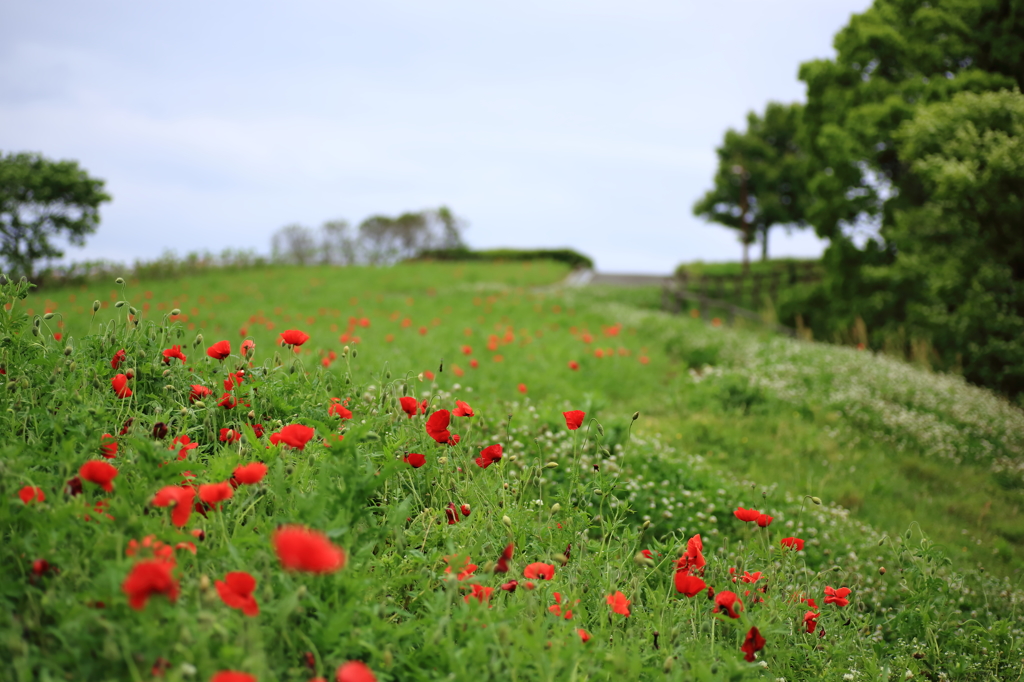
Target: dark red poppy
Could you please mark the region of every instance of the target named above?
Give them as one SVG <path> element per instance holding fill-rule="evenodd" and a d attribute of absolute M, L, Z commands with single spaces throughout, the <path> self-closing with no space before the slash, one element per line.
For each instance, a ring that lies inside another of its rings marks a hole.
<path fill-rule="evenodd" d="M 254 434 L 257 438 L 261 438 L 264 434 L 264 430 L 261 424 L 257 423 L 252 425 L 253 430 Z"/>
<path fill-rule="evenodd" d="M 806 627 L 806 633 L 813 633 L 817 626 L 817 621 L 820 614 L 814 611 L 807 611 L 803 618 L 803 622 Z"/>
<path fill-rule="evenodd" d="M 299 424 L 291 424 L 284 427 L 278 432 L 271 434 L 270 439 L 272 444 L 283 443 L 295 449 L 303 450 L 306 444 L 315 436 L 315 429 Z"/>
<path fill-rule="evenodd" d="M 52 569 L 56 572 L 57 571 L 46 559 L 35 559 L 32 564 L 32 572 L 34 576 L 41 577 Z"/>
<path fill-rule="evenodd" d="M 296 346 L 300 346 L 310 339 L 308 334 L 298 330 L 286 330 L 280 334 L 280 343 L 283 345 Z"/>
<path fill-rule="evenodd" d="M 629 606 L 631 603 L 621 591 L 616 591 L 615 593 L 606 596 L 606 602 L 610 607 L 613 612 L 629 617 L 630 615 Z"/>
<path fill-rule="evenodd" d="M 422 467 L 425 463 L 425 456 L 421 454 L 417 453 L 408 453 L 402 460 L 407 463 L 414 468 L 418 468 Z"/>
<path fill-rule="evenodd" d="M 370 669 L 363 663 L 359 661 L 350 661 L 338 667 L 335 676 L 336 682 L 377 682 L 375 677 Z"/>
<path fill-rule="evenodd" d="M 344 419 L 352 419 L 353 413 L 342 404 L 339 402 L 334 402 L 329 406 L 328 411 L 329 415 L 335 416 Z M 332 398 L 333 401 L 337 401 L 337 398 Z"/>
<path fill-rule="evenodd" d="M 165 486 L 158 491 L 152 501 L 153 506 L 164 507 L 173 505 L 171 516 L 172 523 L 179 528 L 186 525 L 193 509 L 195 490 L 188 486 Z"/>
<path fill-rule="evenodd" d="M 111 368 L 115 370 L 119 369 L 122 364 L 126 361 L 126 353 L 125 348 L 117 351 L 114 355 L 111 360 Z"/>
<path fill-rule="evenodd" d="M 82 493 L 83 490 L 81 480 L 78 476 L 74 476 L 66 482 L 64 490 L 65 494 L 72 496 L 76 496 Z"/>
<path fill-rule="evenodd" d="M 252 617 L 257 616 L 259 612 L 259 606 L 253 595 L 256 586 L 256 582 L 252 575 L 246 572 L 228 572 L 224 581 L 215 581 L 215 586 L 219 595 L 224 603 L 230 607 L 241 610 L 246 615 Z"/>
<path fill-rule="evenodd" d="M 827 605 L 830 604 L 834 604 L 840 607 L 848 605 L 849 601 L 846 597 L 851 593 L 851 589 L 846 587 L 835 589 L 830 586 L 826 586 L 824 591 L 825 597 L 824 603 Z"/>
<path fill-rule="evenodd" d="M 164 594 L 172 603 L 176 601 L 179 592 L 178 583 L 171 574 L 173 564 L 163 560 L 146 560 L 136 563 L 122 585 L 122 589 L 129 598 L 129 604 L 133 609 L 140 610 L 144 608 L 150 596 L 157 594 Z"/>
<path fill-rule="evenodd" d="M 714 601 L 716 605 L 713 610 L 714 613 L 725 612 L 732 618 L 736 619 L 739 618 L 738 610 L 743 610 L 743 606 L 742 602 L 734 592 L 723 590 L 715 595 Z"/>
<path fill-rule="evenodd" d="M 500 461 L 502 457 L 502 444 L 495 444 L 482 449 L 479 457 L 474 460 L 478 466 L 485 469 L 493 463 Z"/>
<path fill-rule="evenodd" d="M 27 505 L 34 501 L 41 502 L 45 501 L 45 495 L 43 490 L 38 487 L 28 486 L 24 486 L 19 491 L 18 495 L 22 502 Z"/>
<path fill-rule="evenodd" d="M 445 509 L 446 516 L 448 525 L 453 525 L 459 522 L 459 518 L 457 509 L 454 504 L 450 502 Z"/>
<path fill-rule="evenodd" d="M 567 428 L 570 430 L 576 430 L 580 428 L 585 417 L 585 412 L 578 410 L 572 410 L 574 411 L 562 412 L 565 419 Z"/>
<path fill-rule="evenodd" d="M 471 515 L 471 509 L 470 505 L 466 504 L 460 505 L 460 510 L 463 516 L 467 518 Z"/>
<path fill-rule="evenodd" d="M 170 363 L 171 359 L 176 358 L 180 360 L 183 365 L 186 361 L 186 356 L 182 353 L 180 345 L 175 345 L 170 348 L 162 351 L 163 361 L 166 365 Z"/>
<path fill-rule="evenodd" d="M 524 569 L 524 577 L 528 579 L 540 579 L 549 580 L 553 579 L 555 573 L 555 569 L 554 565 L 547 564 L 539 562 L 528 564 Z"/>
<path fill-rule="evenodd" d="M 401 407 L 411 419 L 413 417 L 417 414 L 418 408 L 418 404 L 416 399 L 412 397 L 401 397 L 399 400 Z"/>
<path fill-rule="evenodd" d="M 162 439 L 166 436 L 168 432 L 168 428 L 166 424 L 162 422 L 158 422 L 153 425 L 152 434 L 155 439 Z"/>
<path fill-rule="evenodd" d="M 236 467 L 233 473 L 233 479 L 244 485 L 250 485 L 255 484 L 261 481 L 269 468 L 261 462 L 252 462 L 252 463 Z"/>
<path fill-rule="evenodd" d="M 88 481 L 101 486 L 106 492 L 112 492 L 114 488 L 112 481 L 118 474 L 118 470 L 114 467 L 106 462 L 102 461 L 93 460 L 87 462 L 81 466 L 78 473 L 81 479 Z"/>
<path fill-rule="evenodd" d="M 760 513 L 756 519 L 757 526 L 764 528 L 769 526 L 773 519 L 773 517 L 766 514 Z"/>
<path fill-rule="evenodd" d="M 450 442 L 452 438 L 451 434 L 448 430 L 451 416 L 449 410 L 438 410 L 431 415 L 428 419 L 425 426 L 427 434 L 436 441 L 442 444 L 446 444 Z"/>
<path fill-rule="evenodd" d="M 702 592 L 708 586 L 701 578 L 689 575 L 681 571 L 677 571 L 674 578 L 675 589 L 680 593 L 685 595 L 691 598 Z"/>
<path fill-rule="evenodd" d="M 273 541 L 280 561 L 286 570 L 295 570 L 316 573 L 331 573 L 343 568 L 346 562 L 346 556 L 344 550 L 332 544 L 324 534 L 298 526 L 284 526 L 273 533 Z"/>
<path fill-rule="evenodd" d="M 765 639 L 760 634 L 757 627 L 751 627 L 746 636 L 744 642 L 741 647 L 741 651 L 745 652 L 745 660 L 752 663 L 755 659 L 755 653 L 763 649 L 766 643 Z"/>
<path fill-rule="evenodd" d="M 212 395 L 212 390 L 202 385 L 190 385 L 191 390 L 189 398 L 191 403 L 205 398 Z"/>
<path fill-rule="evenodd" d="M 253 675 L 237 671 L 227 670 L 229 671 L 220 671 L 214 674 L 210 681 L 211 682 L 258 682 L 256 677 Z"/>
<path fill-rule="evenodd" d="M 781 539 L 781 545 L 797 551 L 802 551 L 804 548 L 804 540 L 798 538 L 792 537 Z"/>
<path fill-rule="evenodd" d="M 504 549 L 495 566 L 494 571 L 496 573 L 507 573 L 509 569 L 508 562 L 512 559 L 514 551 L 514 543 L 509 543 Z"/>
<path fill-rule="evenodd" d="M 241 433 L 233 429 L 227 428 L 222 428 L 220 431 L 219 440 L 222 442 L 227 442 L 232 443 L 237 442 L 241 439 L 242 435 Z"/>
<path fill-rule="evenodd" d="M 199 497 L 204 503 L 215 506 L 226 500 L 233 496 L 233 490 L 229 482 L 225 481 L 220 483 L 204 484 L 199 485 Z"/>
<path fill-rule="evenodd" d="M 734 512 L 735 517 L 744 522 L 751 522 L 756 521 L 760 514 L 756 509 L 746 509 L 739 507 Z"/>
<path fill-rule="evenodd" d="M 112 389 L 117 397 L 123 399 L 129 397 L 133 394 L 132 390 L 128 387 L 128 377 L 124 374 L 118 374 L 111 379 Z"/>
<path fill-rule="evenodd" d="M 518 585 L 518 581 L 514 580 L 508 582 L 501 585 L 501 589 L 508 592 L 513 592 L 517 589 Z"/>
<path fill-rule="evenodd" d="M 187 456 L 189 451 L 197 448 L 199 443 L 191 442 L 189 435 L 182 435 L 173 439 L 168 449 L 173 451 L 178 449 L 178 460 L 184 460 Z"/>
<path fill-rule="evenodd" d="M 473 417 L 475 414 L 471 406 L 464 402 L 456 399 L 456 409 L 452 413 L 453 416 L 460 417 Z"/>
<path fill-rule="evenodd" d="M 207 355 L 213 359 L 222 360 L 230 355 L 231 351 L 230 342 L 227 340 L 222 340 L 211 345 L 207 350 Z"/>

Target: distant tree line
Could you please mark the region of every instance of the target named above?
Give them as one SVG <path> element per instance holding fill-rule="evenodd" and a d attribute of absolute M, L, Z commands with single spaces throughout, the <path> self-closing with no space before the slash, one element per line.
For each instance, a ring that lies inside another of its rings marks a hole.
<path fill-rule="evenodd" d="M 299 265 L 323 264 L 344 265 L 386 265 L 416 257 L 424 251 L 439 249 L 465 249 L 462 233 L 467 224 L 446 207 L 405 213 L 395 217 L 373 215 L 362 221 L 355 230 L 346 220 L 327 221 L 317 230 L 295 223 L 282 228 L 272 236 L 272 258 L 274 262 Z"/>
<path fill-rule="evenodd" d="M 777 302 L 780 315 L 790 324 L 798 313 L 818 338 L 841 338 L 854 328 L 865 330 L 870 346 L 915 345 L 931 365 L 963 372 L 967 379 L 1014 396 L 1024 396 L 1024 94 L 1024 0 L 934 0 L 927 2 L 876 0 L 868 10 L 854 17 L 835 37 L 836 58 L 804 62 L 798 76 L 807 86 L 807 104 L 769 104 L 763 114 L 750 113 L 745 131 L 729 130 L 718 150 L 718 168 L 711 188 L 694 206 L 695 214 L 735 230 L 745 247 L 760 241 L 765 258 L 770 228 L 812 228 L 830 243 L 823 259 L 826 279 L 806 296 Z"/>

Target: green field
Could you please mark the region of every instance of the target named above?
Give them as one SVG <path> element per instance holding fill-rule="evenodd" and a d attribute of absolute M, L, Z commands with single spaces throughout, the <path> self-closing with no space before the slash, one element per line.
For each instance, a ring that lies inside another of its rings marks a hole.
<path fill-rule="evenodd" d="M 1023 562 L 1024 414 L 987 391 L 874 354 L 722 327 L 650 310 L 651 291 L 560 288 L 566 267 L 552 264 L 416 264 L 386 268 L 276 268 L 39 291 L 1 312 L 0 364 L 7 373 L 0 414 L 4 536 L 0 658 L 12 661 L 0 679 L 140 679 L 203 680 L 230 668 L 264 679 L 309 680 L 351 660 L 365 661 L 379 680 L 818 679 L 906 679 L 906 672 L 934 679 L 1010 679 L 1021 674 L 1018 576 Z M 181 488 L 185 470 L 201 485 L 228 481 L 238 465 L 260 461 L 268 466 L 266 477 L 178 527 L 153 496 L 166 485 Z M 149 535 L 169 545 L 194 541 L 197 551 L 174 550 L 176 600 L 159 590 L 140 611 L 130 607 L 124 581 L 148 550 L 125 551 Z M 273 541 L 274 529 L 293 523 L 323 532 L 348 555 L 343 569 L 323 574 L 284 570 Z M 691 599 L 676 591 L 676 562 L 697 533 L 707 560 L 701 579 L 718 593 L 734 590 L 746 606 L 735 620 L 702 593 Z M 406 416 L 400 397 L 428 400 L 430 413 L 468 402 L 475 415 L 450 417 L 458 445 L 441 445 L 426 432 L 426 415 Z M 81 496 L 64 491 L 85 461 L 99 460 L 103 433 L 118 443 L 112 492 L 85 481 Z M 212 584 L 235 570 L 255 577 L 258 617 L 228 607 Z M 271 442 L 269 436 L 292 423 L 317 430 L 302 450 Z M 751 663 L 740 648 L 752 626 L 767 640 Z M 765 529 L 736 518 L 736 508 L 755 508 L 774 518 Z M 132 396 L 117 398 L 110 379 L 130 367 Z M 297 351 L 278 345 L 281 332 L 296 329 L 310 336 Z M 850 588 L 849 605 L 823 604 L 825 586 Z M 178 462 L 168 446 L 182 434 L 199 445 Z M 494 443 L 503 445 L 502 461 L 483 469 L 475 460 Z M 629 616 L 612 612 L 606 598 L 620 591 L 631 603 Z M 807 633 L 804 596 L 818 601 L 815 632 Z M 535 562 L 555 567 L 548 582 L 523 575 Z M 230 341 L 232 355 L 215 361 L 205 351 L 219 340 Z M 221 382 L 240 368 L 244 379 L 223 402 Z M 17 493 L 25 486 L 41 487 L 47 499 L 22 503 Z M 508 544 L 515 546 L 508 574 L 492 572 Z M 581 429 L 568 430 L 563 411 L 585 411 Z M 163 351 L 176 345 L 188 360 L 165 363 Z M 785 536 L 806 541 L 800 553 L 781 546 Z M 190 400 L 194 384 L 213 389 L 210 398 Z M 252 359 L 239 356 L 243 338 L 256 343 Z M 421 469 L 404 462 L 409 452 L 425 455 Z M 243 435 L 233 443 L 219 440 L 222 428 Z M 122 348 L 126 362 L 114 371 L 110 359 Z M 337 416 L 343 400 L 353 417 Z M 744 585 L 743 572 L 763 576 Z"/>

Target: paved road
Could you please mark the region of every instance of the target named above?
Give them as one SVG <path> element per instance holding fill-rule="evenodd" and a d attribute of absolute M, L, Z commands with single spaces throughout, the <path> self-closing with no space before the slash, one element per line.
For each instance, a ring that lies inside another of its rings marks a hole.
<path fill-rule="evenodd" d="M 571 273 L 564 282 L 567 286 L 604 285 L 617 286 L 662 286 L 673 279 L 673 275 L 661 275 L 618 273 L 602 273 L 591 270 L 578 270 Z"/>

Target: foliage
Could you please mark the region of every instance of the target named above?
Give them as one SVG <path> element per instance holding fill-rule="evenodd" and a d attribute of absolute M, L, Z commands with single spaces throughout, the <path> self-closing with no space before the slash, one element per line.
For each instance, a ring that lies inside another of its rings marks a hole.
<path fill-rule="evenodd" d="M 1020 667 L 1020 593 L 993 571 L 953 571 L 944 552 L 918 531 L 884 534 L 828 500 L 840 477 L 881 509 L 895 503 L 871 496 L 872 468 L 849 472 L 835 455 L 898 456 L 894 445 L 868 427 L 855 446 L 833 417 L 815 411 L 836 384 L 852 386 L 840 401 L 854 408 L 874 407 L 859 391 L 871 386 L 911 409 L 932 409 L 939 425 L 961 418 L 1001 453 L 1012 452 L 1024 430 L 1008 423 L 991 395 L 959 384 L 952 394 L 934 376 L 842 349 L 758 337 L 590 300 L 584 292 L 528 289 L 564 277 L 565 266 L 529 263 L 402 264 L 388 269 L 310 267 L 207 273 L 176 281 L 46 292 L 20 301 L 23 290 L 8 284 L 1 316 L 12 324 L 0 358 L 8 382 L 0 397 L 4 476 L 0 477 L 0 562 L 9 569 L 0 597 L 0 643 L 14 679 L 53 678 L 72 668 L 82 679 L 209 679 L 216 670 L 237 669 L 268 679 L 309 681 L 348 660 L 365 660 L 379 680 L 494 679 L 840 679 L 844 676 L 1006 678 Z M 197 509 L 180 532 L 166 510 L 152 505 L 154 491 L 191 471 L 197 485 L 225 480 L 239 463 L 265 462 L 265 479 L 239 488 L 217 508 Z M 324 576 L 283 571 L 270 538 L 279 523 L 320 529 L 349 555 L 344 569 Z M 122 587 L 151 535 L 174 548 L 177 601 L 155 594 L 141 611 L 130 608 Z M 707 564 L 702 578 L 717 591 L 734 590 L 745 605 L 736 620 L 713 612 L 714 601 L 681 596 L 674 587 L 677 558 L 699 532 Z M 430 412 L 468 400 L 475 416 L 450 418 L 460 443 L 442 446 L 424 432 L 425 415 L 408 417 L 399 397 L 427 399 Z M 70 476 L 103 452 L 104 431 L 116 442 L 114 491 L 85 482 L 81 496 L 63 492 Z M 254 575 L 259 614 L 252 618 L 229 606 L 214 585 L 235 570 Z M 268 434 L 289 423 L 307 424 L 317 435 L 299 451 L 272 442 Z M 214 359 L 204 352 L 221 339 L 254 339 L 255 354 Z M 111 389 L 111 359 L 122 348 L 133 394 L 120 400 Z M 775 449 L 820 447 L 748 476 L 764 455 L 753 444 Z M 246 406 L 219 407 L 220 382 L 241 367 L 244 381 L 230 390 Z M 749 664 L 740 648 L 751 625 L 758 627 L 767 644 Z M 554 577 L 527 589 L 526 566 L 537 561 L 554 566 Z M 281 331 L 298 327 L 311 336 L 297 351 L 276 346 Z M 504 458 L 485 469 L 473 462 L 483 446 L 501 443 Z M 765 529 L 735 518 L 740 505 L 774 517 Z M 822 604 L 826 586 L 852 588 L 849 605 Z M 606 598 L 620 590 L 631 603 L 629 617 L 610 612 Z M 178 462 L 170 440 L 184 433 L 199 445 Z M 807 633 L 802 596 L 817 599 L 817 629 Z M 509 574 L 492 572 L 509 541 L 515 546 Z M 18 491 L 26 485 L 42 487 L 47 499 L 22 503 Z M 570 432 L 561 412 L 586 411 L 582 428 Z M 188 361 L 164 363 L 162 349 L 180 344 Z M 190 400 L 194 383 L 218 389 L 210 399 Z M 458 554 L 478 565 L 461 579 L 446 567 L 462 565 Z M 414 469 L 402 461 L 406 453 L 425 453 L 426 465 Z M 806 540 L 800 552 L 782 549 L 786 535 Z M 244 432 L 239 441 L 219 441 L 223 427 Z M 938 513 L 921 520 L 939 531 L 946 519 Z M 822 475 L 821 456 L 842 477 Z M 890 438 L 915 426 L 894 421 Z M 520 583 L 514 594 L 498 589 L 512 578 Z M 768 422 L 800 430 L 770 432 Z M 871 422 L 851 418 L 851 433 Z M 450 503 L 460 522 L 448 524 Z"/>
<path fill-rule="evenodd" d="M 112 198 L 103 191 L 104 182 L 91 177 L 72 160 L 52 161 L 39 154 L 27 153 L 11 153 L 0 156 L 0 257 L 10 273 L 32 277 L 36 263 L 43 259 L 56 259 L 64 255 L 55 240 L 66 239 L 73 245 L 83 245 L 86 236 L 95 232 L 99 223 L 99 205 Z"/>
<path fill-rule="evenodd" d="M 517 261 L 548 260 L 564 263 L 575 269 L 582 268 L 592 269 L 594 265 L 593 261 L 587 256 L 572 249 L 514 249 L 510 248 L 473 250 L 463 247 L 458 248 L 428 249 L 420 252 L 414 260 L 456 261 Z"/>
<path fill-rule="evenodd" d="M 757 239 L 762 243 L 761 260 L 768 260 L 768 233 L 773 226 L 805 227 L 806 177 L 806 159 L 798 143 L 804 106 L 795 103 L 786 105 L 770 101 L 762 117 L 751 111 L 747 118 L 747 130 L 742 133 L 731 129 L 726 132 L 723 144 L 717 150 L 718 164 L 713 187 L 692 207 L 695 215 L 740 231 L 740 239 L 745 248 Z"/>

